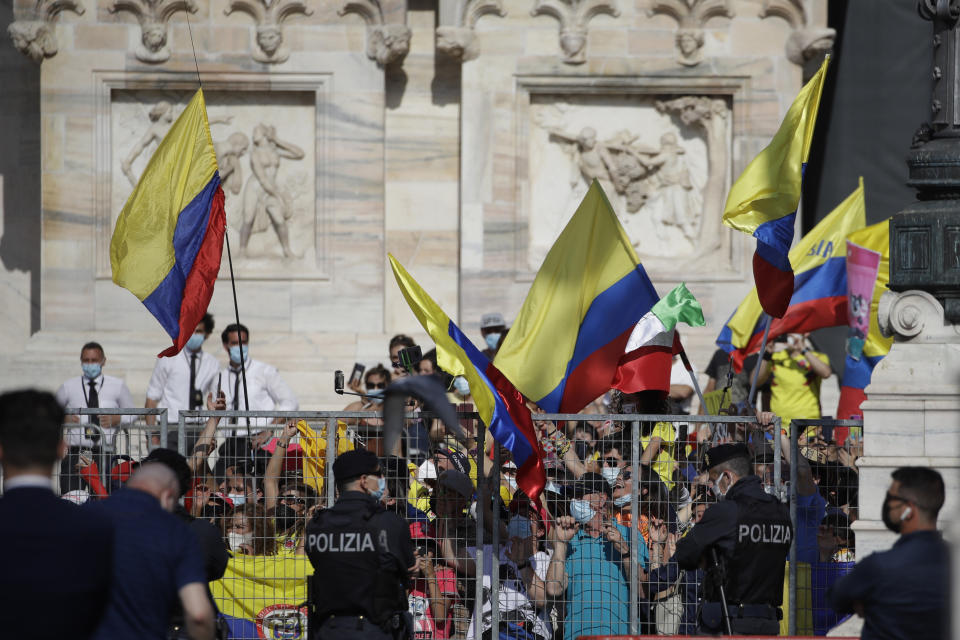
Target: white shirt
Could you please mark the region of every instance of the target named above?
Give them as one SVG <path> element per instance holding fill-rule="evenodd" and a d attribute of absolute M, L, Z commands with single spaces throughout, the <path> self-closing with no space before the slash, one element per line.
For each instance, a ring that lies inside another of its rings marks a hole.
<path fill-rule="evenodd" d="M 37 474 L 25 474 L 4 480 L 3 485 L 4 492 L 19 488 L 43 488 L 52 490 L 52 481 L 51 477 Z"/>
<path fill-rule="evenodd" d="M 94 379 L 94 385 L 97 390 L 98 398 L 98 407 L 103 408 L 131 408 L 135 406 L 130 392 L 125 383 L 122 379 L 101 374 L 98 378 Z M 64 382 L 56 392 L 56 399 L 66 408 L 81 408 L 88 407 L 89 385 L 89 379 L 83 376 L 77 376 Z M 66 429 L 65 440 L 69 446 L 94 447 L 94 441 L 88 437 L 84 428 L 76 427 Z M 121 419 L 121 424 L 128 424 L 134 420 L 134 416 L 123 415 Z M 79 415 L 80 424 L 89 424 L 91 415 Z M 114 434 L 115 428 L 102 427 L 105 437 Z"/>
<path fill-rule="evenodd" d="M 535 604 L 530 600 L 516 564 L 509 558 L 508 545 L 500 547 L 499 558 L 500 569 L 499 574 L 500 581 L 498 601 L 501 614 L 519 610 L 531 624 L 534 634 L 541 638 L 551 638 L 553 629 L 548 607 L 538 612 Z M 488 595 L 492 577 L 493 545 L 484 545 L 484 563 L 483 584 L 485 596 L 482 608 L 483 614 L 483 633 L 491 628 L 492 616 L 492 602 Z M 553 551 L 537 551 L 529 560 L 536 576 L 542 581 L 546 581 L 547 573 Z M 474 637 L 475 617 L 472 615 L 467 637 Z M 467 547 L 471 557 L 475 557 L 476 547 Z"/>
<path fill-rule="evenodd" d="M 220 364 L 214 355 L 202 351 L 192 352 L 185 348 L 177 355 L 172 357 L 158 358 L 146 392 L 147 399 L 157 401 L 158 407 L 168 409 L 168 420 L 174 423 L 178 421 L 178 411 L 190 409 L 190 386 L 191 364 L 193 353 L 197 354 L 195 385 L 202 392 L 204 401 L 199 408 L 206 409 L 205 401 L 207 393 L 211 393 L 215 396 Z"/>
<path fill-rule="evenodd" d="M 245 364 L 246 372 L 247 390 L 249 394 L 249 411 L 295 411 L 300 407 L 293 392 L 280 376 L 276 368 L 263 362 L 248 358 Z M 241 369 L 230 366 L 221 370 L 219 384 L 226 397 L 227 410 L 234 410 L 234 390 L 238 389 L 236 409 L 241 410 L 245 408 Z M 238 424 L 268 425 L 273 421 L 269 418 L 238 419 Z M 241 436 L 247 434 L 247 429 L 237 429 L 235 435 Z M 225 422 L 231 422 L 228 418 Z"/>
<path fill-rule="evenodd" d="M 684 385 L 693 388 L 693 385 L 690 374 L 684 366 L 681 358 L 677 357 L 672 364 L 670 382 L 671 385 Z M 675 403 L 678 409 L 684 412 L 689 413 L 693 398 L 695 394 L 690 394 L 692 395 L 682 401 Z M 697 375 L 695 366 L 692 373 L 695 377 Z"/>

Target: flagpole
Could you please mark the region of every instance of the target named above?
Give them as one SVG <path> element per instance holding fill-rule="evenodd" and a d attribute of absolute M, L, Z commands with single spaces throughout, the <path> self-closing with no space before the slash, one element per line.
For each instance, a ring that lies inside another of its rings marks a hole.
<path fill-rule="evenodd" d="M 705 403 L 703 395 L 694 371 L 685 351 L 686 350 L 681 350 L 679 354 L 683 364 L 687 371 L 690 377 L 702 408 L 705 414 L 710 415 Z"/>
<path fill-rule="evenodd" d="M 244 401 L 245 411 L 249 412 L 249 399 L 247 389 L 247 381 L 245 369 L 245 359 L 243 351 L 243 343 L 241 335 L 239 314 L 237 297 L 230 245 L 228 229 L 225 229 L 224 236 L 227 250 L 231 284 L 235 313 L 236 323 L 238 327 L 237 334 L 240 352 L 241 368 L 241 375 L 244 394 Z M 249 417 L 247 424 L 249 427 Z"/>
<path fill-rule="evenodd" d="M 764 313 L 766 320 L 766 324 L 758 357 L 757 363 L 755 366 L 754 373 L 748 399 L 748 405 L 753 409 L 760 369 L 763 361 L 762 357 L 765 352 L 773 317 L 768 314 Z"/>

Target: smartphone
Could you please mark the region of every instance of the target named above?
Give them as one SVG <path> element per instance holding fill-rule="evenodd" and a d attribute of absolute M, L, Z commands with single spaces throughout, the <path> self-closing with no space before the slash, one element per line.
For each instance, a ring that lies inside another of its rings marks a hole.
<path fill-rule="evenodd" d="M 358 362 L 354 364 L 353 370 L 350 376 L 349 381 L 349 387 L 361 381 L 361 378 L 365 370 L 365 365 Z"/>
<path fill-rule="evenodd" d="M 90 465 L 93 460 L 93 453 L 91 449 L 87 448 L 82 448 L 79 453 L 79 456 L 82 462 L 86 465 Z"/>
<path fill-rule="evenodd" d="M 344 375 L 342 370 L 336 370 L 335 373 L 334 387 L 334 391 L 338 394 L 342 395 L 344 390 Z"/>
<path fill-rule="evenodd" d="M 222 375 L 221 373 L 218 377 L 217 396 L 220 397 L 223 392 L 222 391 Z"/>

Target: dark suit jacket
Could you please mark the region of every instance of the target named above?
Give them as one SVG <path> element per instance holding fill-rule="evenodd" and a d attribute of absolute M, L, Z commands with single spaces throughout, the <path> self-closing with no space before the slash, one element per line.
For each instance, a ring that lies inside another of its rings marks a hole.
<path fill-rule="evenodd" d="M 0 633 L 3 637 L 41 639 L 83 639 L 89 637 L 97 626 L 107 603 L 112 572 L 113 530 L 109 522 L 57 496 L 46 488 L 22 487 L 9 490 L 0 499 L 0 617 L 3 621 Z"/>

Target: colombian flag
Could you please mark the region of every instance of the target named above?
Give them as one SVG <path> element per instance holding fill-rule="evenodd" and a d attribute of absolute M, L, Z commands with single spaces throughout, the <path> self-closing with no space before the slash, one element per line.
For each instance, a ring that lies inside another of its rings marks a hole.
<path fill-rule="evenodd" d="M 723 220 L 726 225 L 754 236 L 758 241 L 753 260 L 754 277 L 762 309 L 772 317 L 783 318 L 795 288 L 789 250 L 792 242 L 797 208 L 800 200 L 803 174 L 807 162 L 829 57 L 827 56 L 817 74 L 804 86 L 788 111 L 779 129 L 768 146 L 755 157 L 730 189 L 724 212 Z"/>
<path fill-rule="evenodd" d="M 858 188 L 804 237 L 790 253 L 789 258 L 796 270 L 795 287 L 785 315 L 771 323 L 770 338 L 793 332 L 806 332 L 825 327 L 847 325 L 846 236 L 865 225 L 865 208 L 863 183 L 861 178 Z M 731 354 L 735 370 L 740 372 L 744 359 L 750 354 L 759 351 L 764 325 L 762 318 L 763 310 L 758 295 L 758 288 L 754 288 L 725 324 L 716 342 L 718 346 Z"/>
<path fill-rule="evenodd" d="M 319 496 L 324 495 L 324 485 L 326 470 L 327 425 L 323 426 L 319 435 L 305 420 L 299 420 L 296 425 L 300 435 L 300 445 L 303 449 L 304 465 L 302 472 L 304 484 L 312 486 Z M 348 429 L 346 423 L 337 420 L 336 445 L 337 452 L 335 457 L 355 448 L 347 433 Z"/>
<path fill-rule="evenodd" d="M 207 310 L 220 266 L 225 226 L 224 199 L 202 91 L 198 90 L 157 148 L 117 220 L 110 247 L 113 282 L 133 293 L 157 319 L 173 340 L 173 346 L 160 353 L 160 357 L 178 354 Z"/>
<path fill-rule="evenodd" d="M 628 238 L 598 182 L 594 181 L 579 207 L 550 250 L 533 283 L 519 314 L 495 358 L 495 364 L 520 391 L 549 413 L 561 412 L 576 413 L 611 388 L 634 327 L 659 299 Z"/>
<path fill-rule="evenodd" d="M 539 445 L 530 414 L 523 397 L 510 382 L 472 343 L 391 254 L 389 259 L 397 282 L 409 306 L 436 346 L 438 366 L 453 376 L 462 375 L 467 379 L 473 399 L 480 417 L 498 443 L 509 450 L 518 469 L 517 484 L 531 500 L 536 500 L 546 483 L 545 471 Z"/>
<path fill-rule="evenodd" d="M 307 579 L 314 571 L 306 555 L 294 555 L 248 556 L 236 554 L 229 560 L 223 579 L 208 583 L 217 607 L 229 624 L 230 638 L 249 640 L 271 639 L 276 640 L 307 637 Z"/>
<path fill-rule="evenodd" d="M 889 278 L 889 219 L 850 234 L 847 238 L 847 276 L 849 305 L 848 320 L 850 334 L 847 343 L 845 367 L 837 413 L 838 419 L 847 419 L 861 414 L 860 405 L 866 398 L 864 390 L 870 381 L 874 367 L 890 350 L 894 338 L 883 336 L 878 325 L 877 311 L 880 298 L 887 289 Z"/>

